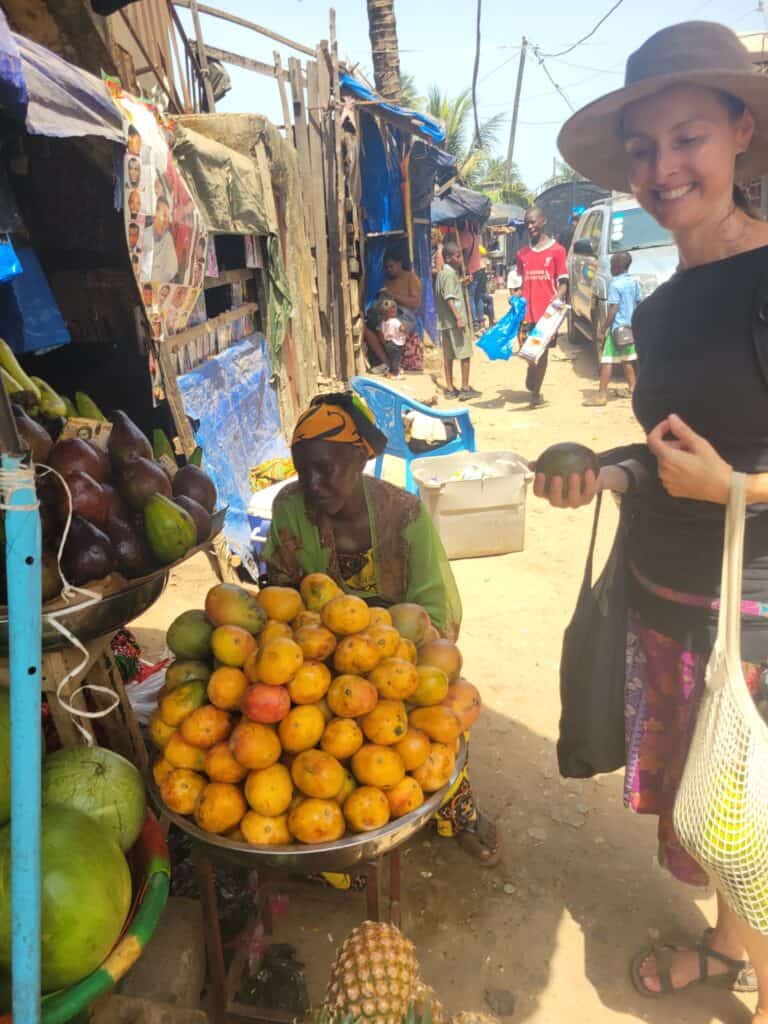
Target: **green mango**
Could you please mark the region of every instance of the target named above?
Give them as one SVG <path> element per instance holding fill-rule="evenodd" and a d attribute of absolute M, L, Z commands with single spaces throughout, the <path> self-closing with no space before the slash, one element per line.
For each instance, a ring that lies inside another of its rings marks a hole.
<path fill-rule="evenodd" d="M 145 532 L 151 551 L 161 564 L 169 564 L 181 558 L 197 543 L 197 528 L 191 516 L 177 504 L 161 494 L 154 494 L 145 505 L 144 512 Z"/>
<path fill-rule="evenodd" d="M 92 399 L 84 392 L 77 391 L 75 395 L 75 403 L 80 417 L 100 421 L 106 422 L 106 418 L 100 409 Z"/>
<path fill-rule="evenodd" d="M 192 454 L 188 459 L 188 463 L 200 468 L 202 465 L 203 452 L 202 448 L 198 446 L 195 449 Z"/>
<path fill-rule="evenodd" d="M 176 464 L 176 458 L 174 450 L 170 441 L 165 433 L 162 429 L 156 428 L 153 431 L 152 440 L 153 456 L 156 461 L 161 461 L 163 455 L 169 458 L 174 465 Z"/>

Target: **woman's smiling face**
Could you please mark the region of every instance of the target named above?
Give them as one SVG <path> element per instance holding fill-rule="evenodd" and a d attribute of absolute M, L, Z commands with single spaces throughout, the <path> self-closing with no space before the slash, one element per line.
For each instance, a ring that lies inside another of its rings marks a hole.
<path fill-rule="evenodd" d="M 736 157 L 748 148 L 754 129 L 754 118 L 750 112 L 736 113 L 721 94 L 712 89 L 693 86 L 678 86 L 632 104 L 623 112 L 622 121 L 626 167 L 632 191 L 642 206 L 664 227 L 674 232 L 685 232 L 715 217 L 722 218 L 731 210 Z"/>

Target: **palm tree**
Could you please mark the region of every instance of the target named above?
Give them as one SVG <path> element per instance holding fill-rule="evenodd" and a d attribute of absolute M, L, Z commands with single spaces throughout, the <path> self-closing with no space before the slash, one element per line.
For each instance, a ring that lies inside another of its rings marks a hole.
<path fill-rule="evenodd" d="M 586 180 L 582 175 L 565 162 L 561 161 L 555 160 L 552 177 L 542 184 L 539 190 L 541 192 L 556 185 L 573 181 L 582 181 Z"/>
<path fill-rule="evenodd" d="M 400 103 L 402 89 L 401 85 L 399 55 L 396 21 L 394 9 L 394 0 L 367 0 L 368 21 L 376 90 L 382 97 L 395 103 Z"/>
<path fill-rule="evenodd" d="M 424 99 L 418 92 L 414 76 L 406 73 L 401 73 L 400 77 L 401 87 L 401 102 L 403 106 L 412 110 L 422 110 L 424 105 Z"/>
<path fill-rule="evenodd" d="M 426 112 L 440 121 L 444 126 L 446 137 L 441 147 L 456 158 L 460 176 L 465 183 L 470 186 L 477 184 L 483 164 L 491 147 L 497 142 L 500 129 L 504 120 L 504 114 L 500 113 L 480 124 L 480 141 L 470 137 L 472 110 L 470 90 L 466 89 L 453 99 L 442 93 L 438 87 L 433 84 L 428 91 Z"/>
<path fill-rule="evenodd" d="M 491 198 L 492 202 L 511 203 L 527 207 L 533 200 L 533 196 L 523 181 L 516 163 L 512 165 L 512 171 L 508 173 L 506 159 L 499 157 L 493 157 L 487 159 L 483 165 L 479 188 Z"/>

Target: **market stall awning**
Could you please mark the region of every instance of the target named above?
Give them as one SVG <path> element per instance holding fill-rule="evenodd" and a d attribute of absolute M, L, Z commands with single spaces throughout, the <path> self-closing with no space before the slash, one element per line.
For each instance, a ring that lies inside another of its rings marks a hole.
<path fill-rule="evenodd" d="M 73 65 L 51 51 L 24 37 L 11 32 L 4 14 L 0 10 L 0 107 L 25 124 L 29 133 L 59 138 L 97 136 L 121 143 L 126 140 L 121 115 L 112 100 L 106 85 L 101 79 Z"/>
<path fill-rule="evenodd" d="M 506 203 L 497 203 L 492 205 L 489 220 L 489 226 L 506 226 L 522 222 L 523 220 L 525 211 L 522 207 L 516 204 Z"/>
<path fill-rule="evenodd" d="M 387 102 L 349 74 L 342 74 L 340 78 L 340 85 L 342 90 L 368 105 L 369 109 L 385 117 L 389 116 L 400 123 L 404 120 L 409 122 L 413 131 L 432 143 L 439 143 L 445 140 L 445 131 L 439 122 L 430 116 L 411 109 Z"/>
<path fill-rule="evenodd" d="M 432 223 L 437 225 L 453 223 L 458 220 L 470 220 L 476 224 L 480 224 L 486 221 L 490 213 L 491 207 L 491 201 L 486 195 L 464 187 L 454 185 L 442 195 L 434 198 L 431 204 L 430 211 Z"/>

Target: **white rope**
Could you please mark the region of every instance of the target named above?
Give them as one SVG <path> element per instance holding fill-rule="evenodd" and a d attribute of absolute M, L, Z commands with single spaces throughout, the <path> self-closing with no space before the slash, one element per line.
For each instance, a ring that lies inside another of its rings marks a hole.
<path fill-rule="evenodd" d="M 51 467 L 39 464 L 38 469 L 43 470 L 42 476 L 52 472 L 63 486 L 67 496 L 67 518 L 57 554 L 57 568 L 62 584 L 61 598 L 67 603 L 79 596 L 85 598 L 78 603 L 46 614 L 45 618 L 55 630 L 82 654 L 82 660 L 57 684 L 56 697 L 60 704 L 69 714 L 76 728 L 88 745 L 96 745 L 96 741 L 89 731 L 82 726 L 78 719 L 100 719 L 110 714 L 119 706 L 120 698 L 112 689 L 94 684 L 86 683 L 79 687 L 66 699 L 62 692 L 69 682 L 86 668 L 90 658 L 89 652 L 84 645 L 59 619 L 97 604 L 102 600 L 102 596 L 84 588 L 74 586 L 66 578 L 61 567 L 61 560 L 72 522 L 72 500 L 70 490 L 63 476 Z M 0 508 L 6 512 L 27 511 L 39 508 L 39 501 L 32 505 L 9 505 L 9 501 L 16 490 L 35 487 L 34 469 L 30 466 L 11 470 L 0 469 Z M 72 702 L 82 693 L 84 701 L 86 691 L 105 695 L 111 699 L 111 705 L 98 711 L 90 711 L 76 708 Z"/>

